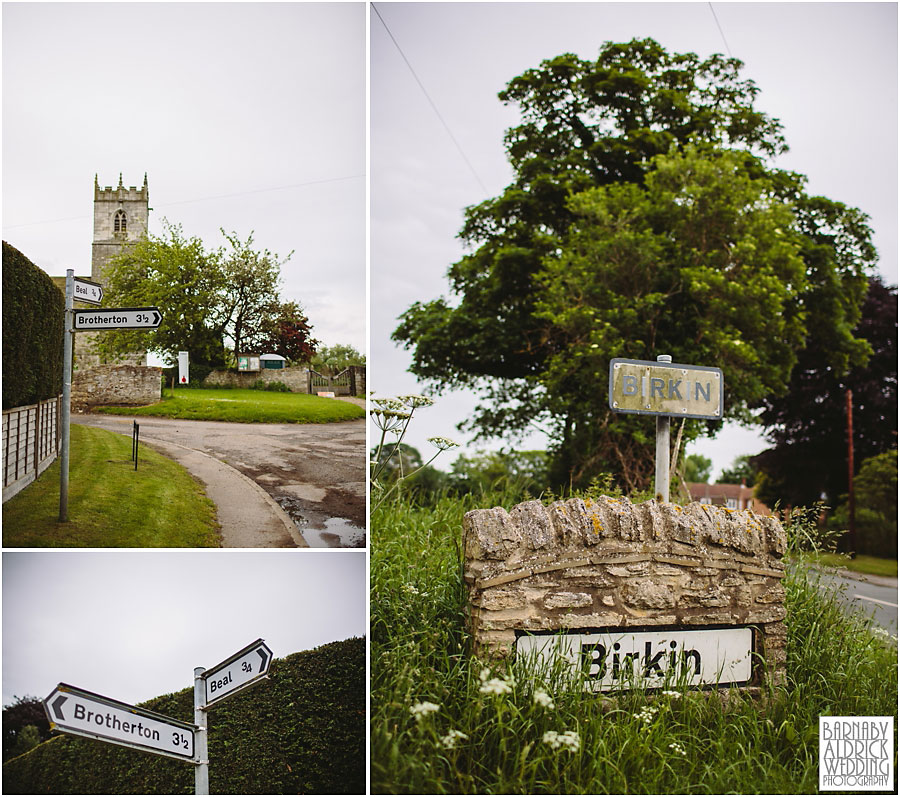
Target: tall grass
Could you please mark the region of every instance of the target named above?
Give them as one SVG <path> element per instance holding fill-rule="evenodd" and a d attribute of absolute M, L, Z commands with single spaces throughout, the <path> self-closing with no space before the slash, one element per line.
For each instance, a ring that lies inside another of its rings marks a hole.
<path fill-rule="evenodd" d="M 896 715 L 897 642 L 873 632 L 863 618 L 849 618 L 835 599 L 824 594 L 802 566 L 791 567 L 785 579 L 788 630 L 788 683 L 755 700 L 734 691 L 724 703 L 715 693 L 677 689 L 651 695 L 637 691 L 615 698 L 586 693 L 548 672 L 536 676 L 519 660 L 504 669 L 468 657 L 461 550 L 462 517 L 469 509 L 516 503 L 516 495 L 443 497 L 427 508 L 397 498 L 372 512 L 371 577 L 371 786 L 373 793 L 807 793 L 817 791 L 818 715 Z"/>

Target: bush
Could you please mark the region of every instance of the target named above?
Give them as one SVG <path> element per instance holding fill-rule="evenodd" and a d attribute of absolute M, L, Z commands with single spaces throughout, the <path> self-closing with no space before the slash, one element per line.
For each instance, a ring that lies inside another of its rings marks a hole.
<path fill-rule="evenodd" d="M 267 382 L 261 379 L 258 379 L 250 385 L 250 389 L 274 392 L 290 393 L 291 391 L 287 385 L 279 381 Z"/>
<path fill-rule="evenodd" d="M 3 365 L 2 406 L 6 409 L 27 405 L 58 396 L 62 391 L 63 352 L 65 297 L 52 279 L 19 251 L 4 241 L 2 252 L 2 282 L 3 298 L 2 343 Z"/>
<path fill-rule="evenodd" d="M 856 549 L 854 553 L 890 558 L 897 557 L 898 511 L 898 451 L 894 449 L 864 460 L 854 480 L 855 496 L 855 511 Z M 829 527 L 837 529 L 846 529 L 849 525 L 849 508 L 846 494 L 829 521 Z"/>

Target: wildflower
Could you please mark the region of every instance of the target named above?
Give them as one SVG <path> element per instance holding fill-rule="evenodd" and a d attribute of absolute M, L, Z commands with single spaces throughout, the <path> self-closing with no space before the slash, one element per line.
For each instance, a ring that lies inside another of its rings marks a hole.
<path fill-rule="evenodd" d="M 370 410 L 370 414 L 376 427 L 384 431 L 395 430 L 411 417 L 410 413 L 402 411 L 381 409 Z"/>
<path fill-rule="evenodd" d="M 411 594 L 417 595 L 421 594 L 419 590 L 412 584 L 405 584 L 404 589 Z"/>
<path fill-rule="evenodd" d="M 686 755 L 685 749 L 677 742 L 672 742 L 667 746 L 675 753 L 682 756 Z"/>
<path fill-rule="evenodd" d="M 679 698 L 683 695 L 680 692 L 671 690 L 662 690 L 661 693 L 662 695 L 673 698 Z"/>
<path fill-rule="evenodd" d="M 372 401 L 375 404 L 381 409 L 390 411 L 401 412 L 405 411 L 405 405 L 396 398 L 373 398 Z"/>
<path fill-rule="evenodd" d="M 549 709 L 553 709 L 555 706 L 551 696 L 542 690 L 536 690 L 533 695 L 533 699 L 535 703 Z"/>
<path fill-rule="evenodd" d="M 406 395 L 397 396 L 397 400 L 401 402 L 404 405 L 412 409 L 434 405 L 434 400 L 425 396 L 414 394 L 408 394 Z"/>
<path fill-rule="evenodd" d="M 409 708 L 410 712 L 417 720 L 422 718 L 435 711 L 439 710 L 439 705 L 426 701 L 414 704 Z"/>
<path fill-rule="evenodd" d="M 551 748 L 555 750 L 562 747 L 567 749 L 571 752 L 577 752 L 580 746 L 580 737 L 576 731 L 566 731 L 562 733 L 558 733 L 554 731 L 546 731 L 543 736 L 543 742 L 549 744 Z"/>
<path fill-rule="evenodd" d="M 640 720 L 646 724 L 644 725 L 650 725 L 659 709 L 657 706 L 646 706 L 637 714 L 633 714 L 633 718 Z"/>
<path fill-rule="evenodd" d="M 460 444 L 448 438 L 440 436 L 436 436 L 427 438 L 435 447 L 442 451 L 457 447 L 459 447 Z"/>
<path fill-rule="evenodd" d="M 479 690 L 482 694 L 494 694 L 499 695 L 512 692 L 511 683 L 499 678 L 494 678 L 483 682 Z"/>
<path fill-rule="evenodd" d="M 468 739 L 468 736 L 462 732 L 451 728 L 447 735 L 440 737 L 441 745 L 447 749 L 454 749 L 458 741 Z"/>

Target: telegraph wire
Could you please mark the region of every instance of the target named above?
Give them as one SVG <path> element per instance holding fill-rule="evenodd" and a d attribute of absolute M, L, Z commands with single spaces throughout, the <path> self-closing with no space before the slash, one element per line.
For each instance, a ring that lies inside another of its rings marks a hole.
<path fill-rule="evenodd" d="M 168 202 L 160 205 L 161 208 L 167 208 L 171 206 L 227 198 L 232 198 L 254 194 L 285 190 L 361 178 L 365 177 L 365 173 L 340 177 L 328 178 L 283 186 L 251 190 L 229 194 L 211 196 Z M 84 219 L 93 217 L 87 214 L 50 220 L 45 220 L 8 225 L 3 225 L 4 230 L 44 224 L 51 224 Z"/>
<path fill-rule="evenodd" d="M 726 50 L 728 53 L 729 57 L 733 58 L 734 56 L 732 54 L 723 30 L 720 24 L 714 9 L 712 2 L 708 2 L 708 5 L 711 11 L 721 36 L 725 45 Z"/>
<path fill-rule="evenodd" d="M 419 78 L 399 44 L 374 3 L 371 3 L 372 7 L 407 66 L 432 108 L 450 138 L 475 179 L 485 194 L 489 193 L 486 187 L 466 155 L 464 151 L 441 114 L 422 82 Z"/>

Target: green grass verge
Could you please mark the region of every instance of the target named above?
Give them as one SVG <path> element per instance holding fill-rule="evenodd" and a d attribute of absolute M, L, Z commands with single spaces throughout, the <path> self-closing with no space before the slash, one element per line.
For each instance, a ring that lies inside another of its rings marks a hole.
<path fill-rule="evenodd" d="M 897 641 L 874 632 L 860 618 L 849 619 L 838 602 L 820 591 L 802 567 L 793 568 L 785 579 L 788 637 L 787 684 L 758 700 L 736 694 L 726 706 L 708 692 L 683 692 L 679 697 L 649 696 L 636 691 L 610 701 L 571 687 L 542 685 L 553 701 L 552 709 L 535 700 L 534 678 L 516 661 L 502 677 L 514 676 L 507 694 L 482 693 L 482 663 L 469 657 L 460 556 L 462 517 L 468 509 L 515 503 L 499 495 L 480 500 L 443 498 L 427 509 L 400 500 L 385 502 L 371 517 L 371 792 L 376 793 L 442 794 L 447 793 L 557 793 L 628 794 L 817 793 L 819 715 L 896 715 Z M 573 752 L 565 744 L 554 749 L 544 736 L 548 731 L 577 733 L 580 744 Z M 410 708 L 423 703 L 434 704 L 432 712 L 416 716 Z M 493 666 L 488 677 L 502 675 Z"/>
<path fill-rule="evenodd" d="M 896 578 L 898 574 L 898 563 L 896 559 L 888 559 L 865 555 L 858 555 L 852 559 L 847 555 L 835 553 L 811 553 L 804 557 L 808 562 L 826 567 L 843 568 L 854 572 Z"/>
<path fill-rule="evenodd" d="M 68 506 L 68 523 L 59 523 L 59 482 L 60 464 L 58 460 L 35 482 L 4 504 L 2 534 L 4 547 L 217 547 L 220 543 L 214 505 L 204 494 L 202 486 L 181 466 L 144 445 L 140 446 L 138 470 L 131 459 L 132 441 L 130 437 L 98 429 L 72 424 L 71 431 Z"/>
<path fill-rule="evenodd" d="M 244 423 L 325 423 L 358 419 L 365 416 L 364 408 L 349 402 L 304 394 L 285 393 L 243 389 L 223 390 L 183 389 L 174 391 L 165 389 L 160 403 L 142 407 L 96 407 L 94 412 L 118 415 L 162 417 L 179 419 L 221 421 Z"/>

